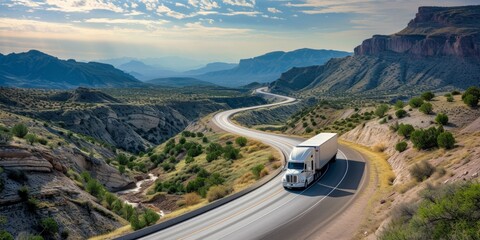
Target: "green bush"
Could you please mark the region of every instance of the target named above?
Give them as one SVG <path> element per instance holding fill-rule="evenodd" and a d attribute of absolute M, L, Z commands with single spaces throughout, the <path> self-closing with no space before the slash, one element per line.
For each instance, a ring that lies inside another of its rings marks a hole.
<path fill-rule="evenodd" d="M 226 160 L 235 160 L 239 158 L 240 156 L 240 150 L 235 148 L 231 145 L 227 145 L 224 149 L 224 151 L 223 155 Z"/>
<path fill-rule="evenodd" d="M 185 137 L 181 137 L 179 141 L 179 144 L 185 144 L 186 142 L 186 138 Z"/>
<path fill-rule="evenodd" d="M 398 118 L 404 118 L 407 114 L 407 112 L 405 110 L 401 109 L 400 109 L 396 111 L 395 114 L 397 117 Z"/>
<path fill-rule="evenodd" d="M 129 161 L 126 155 L 122 153 L 120 154 L 118 154 L 116 158 L 116 159 L 120 165 L 126 165 L 130 162 Z"/>
<path fill-rule="evenodd" d="M 185 163 L 188 164 L 193 162 L 194 160 L 195 159 L 191 156 L 187 156 L 185 159 Z M 208 162 L 208 159 L 207 160 Z"/>
<path fill-rule="evenodd" d="M 197 132 L 196 135 L 198 137 L 200 138 L 205 136 L 204 135 L 202 132 Z"/>
<path fill-rule="evenodd" d="M 389 106 L 386 104 L 382 104 L 378 106 L 377 107 L 375 111 L 375 115 L 376 115 L 381 118 L 382 117 L 384 116 L 389 109 Z"/>
<path fill-rule="evenodd" d="M 455 90 L 450 93 L 453 95 L 459 95 L 462 93 L 459 91 Z"/>
<path fill-rule="evenodd" d="M 449 132 L 444 132 L 440 134 L 439 135 L 437 138 L 437 143 L 439 147 L 447 149 L 451 149 L 454 147 L 455 143 L 455 139 L 451 133 Z"/>
<path fill-rule="evenodd" d="M 426 102 L 424 103 L 420 106 L 419 111 L 425 114 L 427 114 L 427 115 L 432 113 L 433 109 L 433 107 L 431 103 Z"/>
<path fill-rule="evenodd" d="M 14 237 L 11 235 L 13 234 L 11 234 L 5 230 L 0 230 L 0 240 L 14 240 Z"/>
<path fill-rule="evenodd" d="M 413 126 L 409 124 L 405 124 L 401 123 L 398 127 L 398 131 L 397 129 L 398 134 L 406 138 L 410 138 L 411 133 L 415 130 Z"/>
<path fill-rule="evenodd" d="M 139 218 L 138 212 L 137 214 L 136 212 L 130 217 L 129 221 L 133 230 L 135 230 L 135 231 L 143 228 L 147 225 L 146 224 L 143 218 Z"/>
<path fill-rule="evenodd" d="M 263 169 L 264 169 L 264 165 L 263 164 L 259 164 L 255 166 L 254 166 L 251 170 L 256 179 L 259 179 L 260 178 L 260 174 Z"/>
<path fill-rule="evenodd" d="M 98 198 L 102 196 L 105 190 L 104 189 L 103 185 L 93 178 L 88 180 L 86 185 L 85 190 L 91 194 L 92 195 Z"/>
<path fill-rule="evenodd" d="M 160 219 L 160 215 L 155 212 L 149 208 L 147 208 L 142 216 L 143 216 L 144 221 L 147 226 L 153 225 L 154 224 Z"/>
<path fill-rule="evenodd" d="M 429 91 L 427 92 L 425 92 L 421 94 L 421 98 L 426 101 L 428 101 L 432 100 L 435 96 L 435 94 Z"/>
<path fill-rule="evenodd" d="M 454 97 L 453 96 L 450 96 L 446 97 L 447 102 L 454 102 Z"/>
<path fill-rule="evenodd" d="M 435 120 L 436 122 L 437 123 L 441 125 L 447 125 L 449 120 L 448 116 L 446 114 L 440 113 L 436 116 Z"/>
<path fill-rule="evenodd" d="M 407 204 L 411 209 L 396 211 L 402 213 L 392 216 L 392 221 L 382 232 L 379 237 L 380 240 L 417 239 L 480 239 L 480 205 L 477 203 L 480 198 L 480 184 L 476 182 L 471 182 L 464 184 L 454 184 L 440 185 L 437 187 L 429 187 L 420 193 L 421 199 L 420 204 Z"/>
<path fill-rule="evenodd" d="M 410 138 L 415 148 L 420 149 L 427 149 L 431 148 L 436 147 L 438 146 L 437 141 L 438 136 L 443 132 L 443 128 L 438 128 L 432 127 L 424 130 L 422 129 L 416 130 L 412 132 Z"/>
<path fill-rule="evenodd" d="M 395 148 L 398 152 L 402 152 L 406 150 L 407 146 L 407 143 L 404 141 L 400 141 L 402 142 L 397 143 L 395 147 Z"/>
<path fill-rule="evenodd" d="M 417 97 L 413 97 L 415 98 L 410 99 L 409 104 L 412 108 L 417 108 L 421 106 L 424 102 L 422 98 Z"/>
<path fill-rule="evenodd" d="M 48 141 L 47 140 L 43 138 L 38 138 L 37 136 L 37 139 L 36 139 L 38 143 L 40 143 L 42 145 L 47 145 L 48 143 Z"/>
<path fill-rule="evenodd" d="M 395 109 L 400 110 L 398 109 L 403 109 L 405 105 L 405 103 L 403 101 L 399 100 L 397 102 L 396 100 L 395 106 L 394 104 Z"/>
<path fill-rule="evenodd" d="M 43 230 L 42 232 L 48 235 L 50 235 L 54 234 L 58 232 L 58 228 L 59 228 L 57 223 L 53 218 L 49 217 L 41 220 L 40 225 L 41 226 Z"/>
<path fill-rule="evenodd" d="M 205 135 L 202 139 L 203 144 L 204 143 L 208 143 L 208 139 Z"/>
<path fill-rule="evenodd" d="M 24 137 L 27 142 L 31 145 L 33 145 L 33 144 L 36 140 L 36 135 L 34 134 L 28 134 Z"/>
<path fill-rule="evenodd" d="M 247 138 L 243 137 L 238 137 L 235 139 L 235 143 L 241 147 L 242 147 L 246 146 L 247 142 Z"/>
<path fill-rule="evenodd" d="M 412 177 L 416 180 L 420 182 L 430 177 L 435 171 L 435 167 L 432 166 L 428 161 L 424 160 L 422 162 L 416 163 L 411 167 L 409 168 L 409 172 Z"/>
<path fill-rule="evenodd" d="M 25 137 L 28 133 L 28 127 L 23 124 L 16 124 L 11 130 L 12 133 L 17 137 L 21 138 Z"/>
<path fill-rule="evenodd" d="M 478 104 L 480 97 L 480 89 L 479 87 L 471 86 L 473 87 L 469 87 L 462 95 L 462 99 L 464 102 L 466 104 L 471 107 L 476 107 Z"/>

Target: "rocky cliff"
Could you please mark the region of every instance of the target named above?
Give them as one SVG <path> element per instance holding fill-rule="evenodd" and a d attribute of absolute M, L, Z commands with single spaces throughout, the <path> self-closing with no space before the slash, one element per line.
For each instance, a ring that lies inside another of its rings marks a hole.
<path fill-rule="evenodd" d="M 354 49 L 355 55 L 362 55 L 377 56 L 382 53 L 387 52 L 399 53 L 417 57 L 450 56 L 463 58 L 470 57 L 480 58 L 480 6 L 466 6 L 462 7 L 420 7 L 418 12 L 413 20 L 411 20 L 407 27 L 398 33 L 389 36 L 381 35 L 376 35 L 371 38 L 366 40 L 359 46 Z"/>
<path fill-rule="evenodd" d="M 301 96 L 314 96 L 330 94 L 350 96 L 352 94 L 362 94 L 370 96 L 377 96 L 381 94 L 402 94 L 413 95 L 421 91 L 430 90 L 447 90 L 466 87 L 480 83 L 480 6 L 467 6 L 463 7 L 437 8 L 433 7 L 421 7 L 415 19 L 410 22 L 406 28 L 395 34 L 388 36 L 377 35 L 365 41 L 355 49 L 355 56 L 329 60 L 325 65 L 300 68 L 294 68 L 282 74 L 278 80 L 269 85 L 273 92 L 288 93 L 301 92 Z"/>

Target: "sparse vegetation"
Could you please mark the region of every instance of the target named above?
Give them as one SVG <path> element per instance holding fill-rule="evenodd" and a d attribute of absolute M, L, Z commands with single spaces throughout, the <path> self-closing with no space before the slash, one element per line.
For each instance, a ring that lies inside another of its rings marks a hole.
<path fill-rule="evenodd" d="M 407 146 L 407 142 L 403 141 L 402 141 L 398 143 L 397 143 L 395 147 L 395 148 L 398 152 L 402 152 L 406 150 Z"/>
<path fill-rule="evenodd" d="M 410 99 L 409 104 L 412 108 L 418 108 L 424 103 L 423 99 L 418 97 L 415 97 Z"/>
<path fill-rule="evenodd" d="M 433 107 L 431 103 L 427 102 L 424 103 L 420 106 L 419 111 L 425 114 L 427 114 L 427 115 L 432 113 L 433 111 Z"/>
<path fill-rule="evenodd" d="M 449 132 L 441 132 L 437 138 L 437 143 L 440 148 L 451 149 L 454 147 L 455 143 L 455 139 L 451 133 Z"/>
<path fill-rule="evenodd" d="M 480 199 L 480 183 L 471 182 L 466 184 L 440 185 L 437 187 L 427 187 L 420 195 L 422 201 L 418 204 L 405 204 L 396 208 L 392 217 L 392 221 L 381 234 L 379 239 L 383 240 L 406 239 L 480 239 L 480 233 L 477 229 L 480 229 L 480 207 L 477 200 Z"/>
<path fill-rule="evenodd" d="M 33 144 L 36 140 L 37 138 L 35 134 L 28 134 L 24 137 L 26 141 L 31 145 L 33 145 Z"/>
<path fill-rule="evenodd" d="M 17 192 L 20 198 L 24 201 L 28 200 L 29 196 L 29 190 L 27 186 L 23 186 L 19 188 Z"/>
<path fill-rule="evenodd" d="M 435 171 L 435 167 L 432 166 L 428 161 L 424 160 L 422 161 L 414 164 L 409 170 L 410 175 L 416 180 L 420 182 L 430 177 Z"/>
<path fill-rule="evenodd" d="M 471 86 L 473 87 L 469 87 L 462 95 L 462 99 L 465 104 L 471 107 L 476 107 L 478 104 L 480 97 L 480 89 L 479 87 Z"/>
<path fill-rule="evenodd" d="M 386 104 L 382 104 L 378 106 L 375 111 L 375 115 L 376 115 L 381 118 L 382 117 L 384 117 L 386 113 L 389 109 L 389 106 Z"/>
<path fill-rule="evenodd" d="M 396 102 L 394 106 L 396 110 L 399 110 L 404 108 L 405 107 L 405 103 L 403 101 L 399 100 L 397 101 Z"/>
<path fill-rule="evenodd" d="M 395 114 L 397 117 L 398 118 L 405 118 L 403 117 L 407 116 L 407 112 L 405 110 L 401 109 L 400 109 L 396 111 Z"/>
<path fill-rule="evenodd" d="M 430 127 L 432 128 L 424 129 L 419 129 L 412 132 L 410 138 L 415 148 L 420 149 L 427 149 L 431 148 L 436 147 L 438 146 L 437 141 L 438 136 L 444 131 L 443 128 L 439 127 L 440 128 Z"/>
<path fill-rule="evenodd" d="M 257 165 L 252 168 L 252 172 L 256 179 L 259 179 L 261 177 L 261 173 L 265 166 L 263 164 L 259 164 Z"/>
<path fill-rule="evenodd" d="M 42 229 L 42 233 L 48 236 L 49 236 L 53 235 L 57 233 L 59 229 L 58 224 L 53 218 L 49 217 L 49 218 L 42 219 L 40 222 L 40 225 L 43 230 Z"/>
<path fill-rule="evenodd" d="M 415 130 L 413 126 L 409 124 L 405 124 L 401 123 L 398 127 L 398 131 L 397 129 L 398 134 L 408 139 L 413 131 L 415 131 Z"/>
<path fill-rule="evenodd" d="M 243 137 L 238 137 L 235 139 L 235 143 L 241 147 L 242 147 L 246 146 L 247 142 L 247 138 Z"/>
<path fill-rule="evenodd" d="M 26 125 L 22 124 L 16 124 L 11 130 L 12 134 L 16 136 L 17 137 L 21 138 L 25 137 L 28 133 L 28 129 Z"/>
<path fill-rule="evenodd" d="M 207 194 L 207 200 L 210 202 L 212 202 L 216 200 L 224 197 L 228 195 L 231 191 L 232 190 L 227 187 L 222 185 L 218 185 L 220 186 L 215 186 L 210 189 Z"/>
<path fill-rule="evenodd" d="M 448 116 L 447 115 L 443 113 L 439 113 L 435 118 L 435 122 L 438 124 L 443 125 L 447 125 L 449 120 Z"/>
<path fill-rule="evenodd" d="M 421 94 L 421 98 L 426 101 L 431 101 L 435 96 L 435 94 L 429 91 L 427 92 L 425 92 Z"/>

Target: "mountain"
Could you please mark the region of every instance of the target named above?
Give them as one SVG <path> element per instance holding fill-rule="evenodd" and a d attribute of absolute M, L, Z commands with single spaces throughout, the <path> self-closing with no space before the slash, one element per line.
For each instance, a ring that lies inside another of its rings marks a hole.
<path fill-rule="evenodd" d="M 332 58 L 344 57 L 351 54 L 347 52 L 328 50 L 299 49 L 298 50 L 287 52 L 280 51 L 272 52 L 253 58 L 240 60 L 238 66 L 232 69 L 212 72 L 196 76 L 196 78 L 214 83 L 220 85 L 232 87 L 232 85 L 236 87 L 246 85 L 252 82 L 256 82 L 263 83 L 273 81 L 283 72 L 293 67 L 301 67 L 322 64 Z"/>
<path fill-rule="evenodd" d="M 62 60 L 36 50 L 30 50 L 29 52 L 23 53 L 13 53 L 0 56 L 0 85 L 5 86 L 32 88 L 39 88 L 62 89 L 81 87 L 92 87 L 96 88 L 115 87 L 129 87 L 142 86 L 142 83 L 130 75 L 109 65 L 95 62 L 84 63 L 73 60 Z"/>
<path fill-rule="evenodd" d="M 465 6 L 461 7 L 420 7 L 416 16 L 405 29 L 395 34 L 387 36 L 381 35 L 375 35 L 355 48 L 354 56 L 338 59 L 332 59 L 324 65 L 301 68 L 294 68 L 282 74 L 278 80 L 270 84 L 271 91 L 282 93 L 303 92 L 318 95 L 318 93 L 347 94 L 397 93 L 410 94 L 426 90 L 446 90 L 456 88 L 462 88 L 480 84 L 480 6 Z"/>
<path fill-rule="evenodd" d="M 188 77 L 170 77 L 168 78 L 159 78 L 147 81 L 146 82 L 146 83 L 163 86 L 172 87 L 177 87 L 198 86 L 216 86 L 215 84 L 197 79 Z"/>
<path fill-rule="evenodd" d="M 154 78 L 163 77 L 175 76 L 179 74 L 178 72 L 173 71 L 165 69 L 160 67 L 156 67 L 148 65 L 140 61 L 136 60 L 132 60 L 128 62 L 120 65 L 119 64 L 118 68 L 130 74 L 143 81 L 149 80 Z"/>
<path fill-rule="evenodd" d="M 199 75 L 204 74 L 210 72 L 226 70 L 231 69 L 237 66 L 237 64 L 232 63 L 216 62 L 212 62 L 214 63 L 209 63 L 205 66 L 201 68 L 197 69 L 191 70 L 184 72 L 184 74 L 189 75 Z"/>

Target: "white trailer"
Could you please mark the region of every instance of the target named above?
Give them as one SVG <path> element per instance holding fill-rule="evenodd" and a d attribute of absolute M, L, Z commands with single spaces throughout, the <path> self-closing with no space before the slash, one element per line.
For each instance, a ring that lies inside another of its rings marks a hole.
<path fill-rule="evenodd" d="M 335 161 L 338 148 L 337 133 L 321 133 L 305 141 L 294 147 L 288 159 L 284 175 L 282 178 L 282 183 L 285 188 L 305 188 L 321 176 L 321 170 L 331 161 Z"/>

